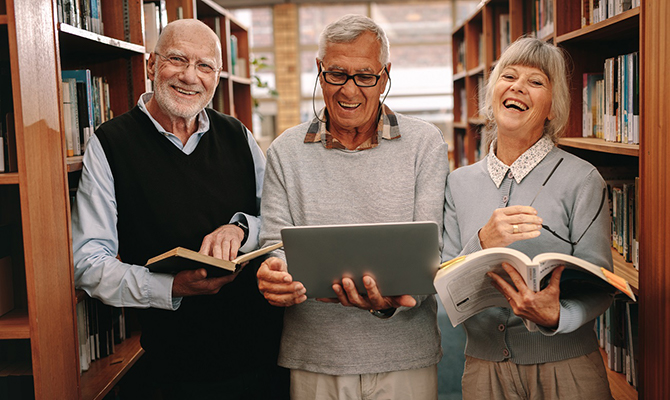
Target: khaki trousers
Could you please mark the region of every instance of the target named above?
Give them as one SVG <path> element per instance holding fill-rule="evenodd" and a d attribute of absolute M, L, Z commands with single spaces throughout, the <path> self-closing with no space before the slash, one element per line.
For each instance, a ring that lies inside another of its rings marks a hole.
<path fill-rule="evenodd" d="M 291 400 L 428 400 L 436 400 L 438 396 L 437 391 L 437 365 L 425 368 L 374 374 L 332 376 L 300 370 L 291 370 Z"/>
<path fill-rule="evenodd" d="M 463 395 L 463 400 L 559 400 L 583 399 L 588 400 L 608 400 L 612 399 L 605 367 L 599 350 L 589 354 L 557 362 L 527 365 L 517 365 L 510 361 L 496 362 L 488 361 L 466 356 L 465 368 L 462 381 Z"/>

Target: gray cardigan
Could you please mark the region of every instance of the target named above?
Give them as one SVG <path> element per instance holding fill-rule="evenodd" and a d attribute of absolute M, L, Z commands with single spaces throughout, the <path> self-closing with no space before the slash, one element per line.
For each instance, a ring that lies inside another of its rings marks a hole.
<path fill-rule="evenodd" d="M 267 164 L 261 208 L 262 224 L 260 241 L 263 247 L 280 241 L 280 229 L 287 226 L 411 221 L 435 221 L 441 227 L 448 162 L 447 147 L 439 130 L 433 125 L 415 118 L 397 114 L 401 137 L 393 140 L 382 139 L 377 147 L 361 151 L 327 149 L 320 143 L 303 143 L 309 122 L 290 128 L 274 141 L 267 152 Z M 279 361 L 284 367 L 334 375 L 376 373 L 425 367 L 436 364 L 441 358 L 440 336 L 436 321 L 436 302 L 434 296 L 422 296 L 414 308 L 400 309 L 389 319 L 380 319 L 361 309 L 311 300 L 286 309 Z M 276 252 L 276 256 L 283 257 L 283 252 Z"/>
<path fill-rule="evenodd" d="M 477 234 L 486 223 L 495 209 L 513 205 L 529 205 L 560 156 L 564 159 L 533 204 L 544 223 L 565 238 L 574 241 L 582 234 L 597 212 L 605 182 L 596 169 L 589 163 L 558 148 L 553 148 L 537 166 L 519 183 L 507 175 L 498 189 L 489 175 L 486 158 L 476 164 L 458 169 L 449 175 L 446 193 L 443 261 L 459 256 L 482 249 Z M 559 326 L 556 331 L 541 328 L 539 332 L 528 332 L 521 320 L 507 308 L 490 308 L 463 322 L 467 336 L 466 355 L 492 361 L 510 360 L 518 364 L 532 364 L 556 361 L 587 354 L 598 349 L 593 326 L 593 319 L 603 313 L 611 302 L 611 293 L 588 286 L 571 293 L 562 292 Z M 525 253 L 531 258 L 540 253 L 557 252 L 573 255 L 612 270 L 609 208 L 606 200 L 598 217 L 578 244 L 573 246 L 558 239 L 543 229 L 539 238 L 517 241 L 509 246 Z"/>

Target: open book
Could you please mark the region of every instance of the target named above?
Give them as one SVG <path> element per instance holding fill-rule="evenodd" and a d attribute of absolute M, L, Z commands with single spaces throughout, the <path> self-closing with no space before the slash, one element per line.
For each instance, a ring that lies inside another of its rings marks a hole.
<path fill-rule="evenodd" d="M 562 281 L 571 275 L 570 270 L 586 272 L 589 277 L 597 277 L 594 282 L 605 282 L 624 293 L 635 301 L 635 297 L 627 281 L 604 268 L 599 267 L 587 261 L 570 255 L 558 253 L 542 253 L 531 259 L 520 251 L 509 248 L 496 247 L 482 250 L 443 263 L 434 280 L 434 284 L 440 299 L 454 327 L 479 312 L 489 307 L 510 307 L 504 296 L 491 284 L 491 279 L 485 274 L 490 270 L 504 278 L 508 276 L 502 267 L 502 263 L 506 262 L 515 267 L 531 290 L 538 291 L 546 286 L 553 270 L 562 265 L 566 267 L 562 276 Z M 537 330 L 536 326 L 531 321 L 524 321 L 529 330 Z"/>
<path fill-rule="evenodd" d="M 207 269 L 208 277 L 219 277 L 238 272 L 244 263 L 283 246 L 282 242 L 244 254 L 230 261 L 220 259 L 206 255 L 181 247 L 177 247 L 148 260 L 146 266 L 150 271 L 160 273 L 176 273 L 183 270 L 203 268 Z"/>

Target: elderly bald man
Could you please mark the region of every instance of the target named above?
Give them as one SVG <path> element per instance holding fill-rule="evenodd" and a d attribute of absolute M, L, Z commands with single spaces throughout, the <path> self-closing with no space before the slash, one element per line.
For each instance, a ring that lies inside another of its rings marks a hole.
<path fill-rule="evenodd" d="M 275 366 L 283 311 L 268 304 L 258 292 L 255 277 L 257 264 L 250 263 L 239 274 L 223 277 L 208 277 L 205 269 L 179 272 L 175 275 L 151 273 L 144 266 L 148 259 L 180 245 L 225 260 L 258 247 L 260 197 L 265 167 L 265 159 L 253 136 L 241 122 L 232 117 L 207 108 L 218 85 L 222 63 L 221 41 L 208 26 L 196 19 L 175 20 L 166 26 L 148 60 L 147 71 L 155 90 L 143 94 L 133 109 L 98 127 L 87 148 L 73 215 L 73 238 L 76 286 L 107 304 L 118 307 L 135 307 L 142 327 L 141 344 L 146 352 L 141 361 L 141 385 L 133 390 L 136 396 L 161 396 L 165 398 L 219 398 L 225 393 L 227 399 L 282 398 L 286 392 L 285 371 Z"/>

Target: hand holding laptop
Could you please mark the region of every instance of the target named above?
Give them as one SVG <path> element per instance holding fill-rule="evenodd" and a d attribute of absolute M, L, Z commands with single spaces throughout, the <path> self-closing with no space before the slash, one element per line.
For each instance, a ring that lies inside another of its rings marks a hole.
<path fill-rule="evenodd" d="M 259 288 L 269 302 L 276 306 L 289 306 L 303 302 L 307 297 L 329 302 L 338 302 L 344 305 L 373 310 L 382 310 L 404 306 L 411 307 L 417 303 L 411 295 L 425 295 L 435 293 L 432 281 L 439 264 L 438 229 L 434 222 L 403 222 L 395 223 L 290 227 L 281 230 L 288 265 L 282 259 L 268 259 L 258 271 Z"/>

